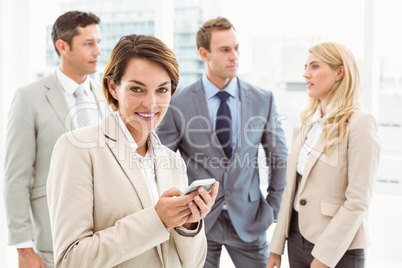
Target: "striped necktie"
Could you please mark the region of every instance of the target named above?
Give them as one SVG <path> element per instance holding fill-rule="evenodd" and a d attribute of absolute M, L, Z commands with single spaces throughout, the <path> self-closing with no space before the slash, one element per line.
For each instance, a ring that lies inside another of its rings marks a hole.
<path fill-rule="evenodd" d="M 76 99 L 76 104 L 77 122 L 79 127 L 89 126 L 89 116 L 87 108 L 85 104 L 85 90 L 83 87 L 79 86 L 74 93 L 74 95 Z"/>

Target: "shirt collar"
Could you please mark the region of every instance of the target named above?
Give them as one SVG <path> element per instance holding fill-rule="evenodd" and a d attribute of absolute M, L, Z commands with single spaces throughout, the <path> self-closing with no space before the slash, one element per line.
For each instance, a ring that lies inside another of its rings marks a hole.
<path fill-rule="evenodd" d="M 138 147 L 138 146 L 133 138 L 126 125 L 120 116 L 117 111 L 112 113 L 115 117 L 118 123 L 126 138 L 130 145 L 130 147 L 136 151 Z M 147 157 L 154 156 L 156 152 L 156 148 L 160 148 L 161 144 L 160 140 L 154 132 L 151 132 L 148 139 L 148 149 L 145 156 Z"/>
<path fill-rule="evenodd" d="M 85 91 L 87 94 L 88 96 L 90 93 L 90 85 L 89 81 L 88 76 L 86 78 L 83 83 L 79 84 L 77 83 L 72 79 L 63 73 L 60 69 L 61 68 L 56 68 L 56 74 L 59 81 L 63 89 L 67 94 L 72 95 L 73 95 L 75 91 L 78 87 L 79 86 L 83 87 Z"/>
<path fill-rule="evenodd" d="M 319 104 L 314 114 L 311 119 L 311 120 L 313 123 L 318 122 L 324 122 L 322 121 L 326 118 L 325 114 L 324 116 L 321 116 L 321 109 L 320 111 L 321 104 Z"/>
<path fill-rule="evenodd" d="M 205 92 L 206 99 L 208 100 L 215 96 L 217 93 L 221 91 L 222 90 L 218 88 L 209 80 L 205 72 L 202 77 L 202 81 Z M 237 77 L 236 77 L 232 79 L 224 89 L 222 89 L 229 93 L 230 95 L 231 96 L 236 98 L 238 95 L 238 86 Z"/>

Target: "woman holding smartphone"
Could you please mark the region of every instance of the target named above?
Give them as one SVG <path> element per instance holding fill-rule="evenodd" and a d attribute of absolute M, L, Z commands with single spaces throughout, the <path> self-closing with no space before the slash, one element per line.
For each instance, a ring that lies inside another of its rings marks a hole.
<path fill-rule="evenodd" d="M 154 131 L 166 113 L 172 95 L 175 91 L 179 80 L 178 63 L 172 51 L 160 40 L 150 36 L 130 35 L 122 37 L 115 47 L 107 64 L 103 76 L 103 90 L 107 101 L 114 112 L 96 126 L 85 128 L 65 134 L 58 141 L 53 151 L 47 188 L 51 226 L 53 237 L 56 267 L 189 267 L 202 267 L 206 256 L 207 248 L 203 220 L 213 205 L 218 191 L 217 182 L 208 193 L 203 187 L 187 195 L 179 196 L 188 185 L 185 164 L 181 157 L 161 144 Z"/>

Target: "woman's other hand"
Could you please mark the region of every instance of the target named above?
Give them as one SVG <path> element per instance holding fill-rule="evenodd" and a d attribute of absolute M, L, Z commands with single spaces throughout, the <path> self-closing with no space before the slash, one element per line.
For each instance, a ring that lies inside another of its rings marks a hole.
<path fill-rule="evenodd" d="M 318 260 L 319 259 L 314 258 L 313 262 L 312 262 L 310 267 L 313 268 L 328 268 L 328 266 Z"/>
<path fill-rule="evenodd" d="M 281 266 L 281 255 L 274 253 L 271 252 L 269 256 L 268 262 L 267 264 L 267 268 L 280 268 Z"/>

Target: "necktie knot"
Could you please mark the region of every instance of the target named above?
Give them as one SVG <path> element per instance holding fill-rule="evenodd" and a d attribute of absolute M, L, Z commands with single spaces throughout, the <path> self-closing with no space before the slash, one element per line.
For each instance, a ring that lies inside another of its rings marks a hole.
<path fill-rule="evenodd" d="M 75 90 L 74 95 L 76 98 L 84 96 L 85 92 L 85 89 L 82 87 L 80 86 Z"/>
<path fill-rule="evenodd" d="M 219 98 L 221 101 L 222 102 L 227 102 L 225 101 L 229 98 L 230 94 L 228 92 L 224 91 L 221 91 L 216 94 Z"/>

